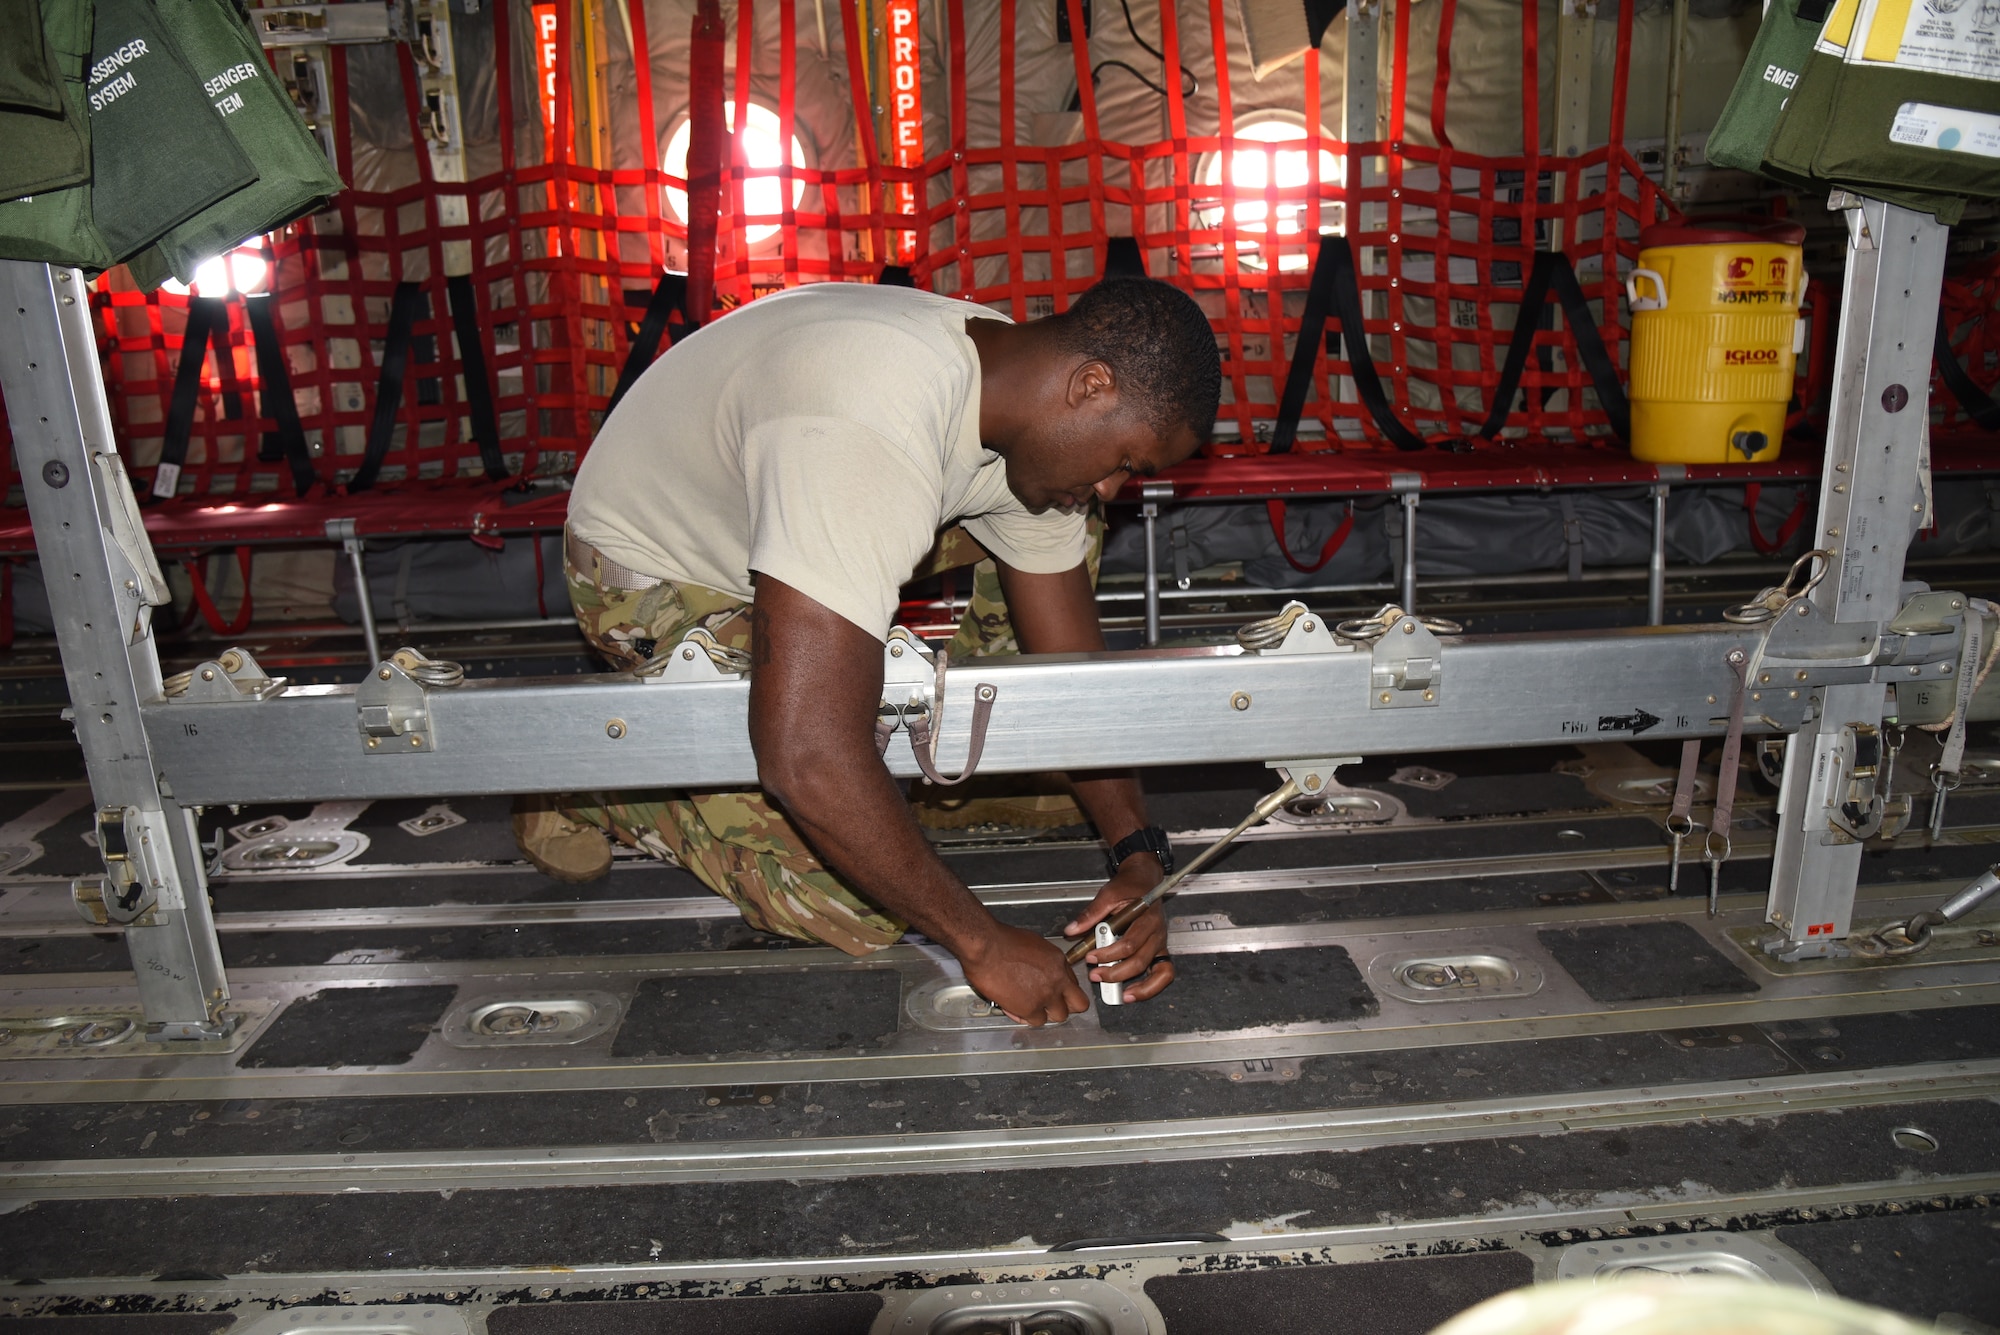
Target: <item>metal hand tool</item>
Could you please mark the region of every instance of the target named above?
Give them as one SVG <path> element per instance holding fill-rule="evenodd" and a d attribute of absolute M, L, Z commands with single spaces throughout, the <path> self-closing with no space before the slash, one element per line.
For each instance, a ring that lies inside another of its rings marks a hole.
<path fill-rule="evenodd" d="M 1296 779 L 1288 779 L 1284 785 L 1259 801 L 1244 819 L 1183 866 L 1165 878 L 1142 898 L 1117 911 L 1105 920 L 1115 933 L 1121 933 L 1147 909 L 1178 888 L 1182 881 L 1209 863 L 1246 830 L 1266 820 L 1285 802 L 1304 792 Z M 1085 935 L 1069 946 L 1065 953 L 1066 964 L 1074 965 L 1098 945 L 1093 935 Z"/>

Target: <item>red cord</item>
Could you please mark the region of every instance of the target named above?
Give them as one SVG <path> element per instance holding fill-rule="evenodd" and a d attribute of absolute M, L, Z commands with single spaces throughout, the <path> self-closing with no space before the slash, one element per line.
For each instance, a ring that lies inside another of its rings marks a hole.
<path fill-rule="evenodd" d="M 206 585 L 201 568 L 207 558 L 204 554 L 183 558 L 183 564 L 189 576 L 195 601 L 206 623 L 212 632 L 225 638 L 240 635 L 250 625 L 253 609 L 251 581 L 252 549 L 248 545 L 236 547 L 235 552 L 243 588 L 236 619 L 225 623 Z"/>
<path fill-rule="evenodd" d="M 1354 526 L 1355 510 L 1353 502 L 1349 501 L 1343 521 L 1323 545 L 1317 559 L 1310 564 L 1302 563 L 1289 549 L 1285 532 L 1287 506 L 1285 500 L 1271 499 L 1266 502 L 1267 514 L 1279 551 L 1293 568 L 1303 573 L 1313 573 L 1323 568 L 1344 545 Z"/>

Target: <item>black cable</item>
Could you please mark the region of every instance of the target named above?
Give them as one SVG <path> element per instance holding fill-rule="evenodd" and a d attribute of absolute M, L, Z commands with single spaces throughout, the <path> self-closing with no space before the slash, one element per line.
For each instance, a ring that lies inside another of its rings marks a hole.
<path fill-rule="evenodd" d="M 1115 67 L 1126 71 L 1155 93 L 1163 97 L 1168 96 L 1168 90 L 1128 63 L 1113 58 L 1098 63 L 1092 70 L 1093 88 L 1099 83 L 1101 73 L 1105 68 Z M 1184 97 L 1193 95 L 1184 92 Z"/>
<path fill-rule="evenodd" d="M 1109 67 L 1121 68 L 1131 74 L 1151 90 L 1163 97 L 1168 95 L 1168 90 L 1128 63 L 1113 58 L 1098 63 L 1091 71 L 1093 86 L 1097 84 L 1102 70 Z M 1167 60 L 1163 51 L 1151 45 L 1139 34 L 1129 6 L 1129 0 L 1119 0 L 1129 34 L 1140 48 L 1165 65 Z M 1199 79 L 1182 63 L 1179 68 L 1185 84 L 1182 96 L 1187 99 L 1196 96 L 1200 90 Z"/>

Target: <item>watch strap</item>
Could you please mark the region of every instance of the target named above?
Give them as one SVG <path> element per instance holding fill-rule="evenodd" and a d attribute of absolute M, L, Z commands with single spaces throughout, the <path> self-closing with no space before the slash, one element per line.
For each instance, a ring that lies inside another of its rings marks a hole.
<path fill-rule="evenodd" d="M 1160 862 L 1164 872 L 1171 874 L 1176 867 L 1171 842 L 1163 828 L 1155 825 L 1141 828 L 1113 845 L 1107 859 L 1111 875 L 1116 875 L 1124 860 L 1136 853 L 1151 852 Z"/>

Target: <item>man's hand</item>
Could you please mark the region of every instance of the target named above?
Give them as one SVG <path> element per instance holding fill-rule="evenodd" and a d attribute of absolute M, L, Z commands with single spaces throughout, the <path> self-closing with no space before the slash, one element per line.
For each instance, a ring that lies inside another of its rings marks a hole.
<path fill-rule="evenodd" d="M 1071 1015 L 1084 1012 L 1090 1005 L 1060 949 L 1035 933 L 999 924 L 960 957 L 967 981 L 975 991 L 1016 1021 L 1036 1028 L 1046 1023 L 1062 1023 Z"/>
<path fill-rule="evenodd" d="M 1122 991 L 1126 1002 L 1144 1001 L 1158 994 L 1174 980 L 1175 970 L 1167 955 L 1167 932 L 1163 909 L 1157 902 L 1126 928 L 1123 934 L 1110 946 L 1092 950 L 1086 957 L 1092 982 L 1130 983 Z M 1149 892 L 1164 876 L 1160 863 L 1149 854 L 1138 854 L 1126 859 L 1118 871 L 1080 915 L 1063 929 L 1066 937 L 1075 938 L 1093 930 L 1096 923 Z"/>

